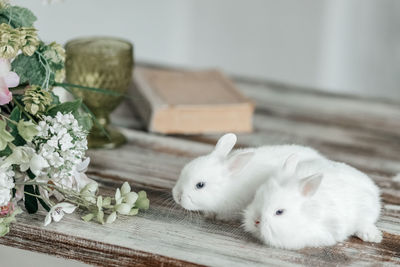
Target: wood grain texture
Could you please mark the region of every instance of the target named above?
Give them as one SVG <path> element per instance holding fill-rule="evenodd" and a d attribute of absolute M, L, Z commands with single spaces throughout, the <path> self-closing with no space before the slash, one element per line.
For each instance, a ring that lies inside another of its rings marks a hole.
<path fill-rule="evenodd" d="M 115 150 L 88 151 L 92 161 L 88 174 L 99 182 L 103 193 L 110 194 L 126 180 L 137 190 L 147 190 L 151 203 L 150 210 L 135 217 L 122 217 L 113 224 L 102 226 L 95 223 L 85 223 L 78 218 L 80 214 L 68 215 L 60 222 L 43 227 L 44 211 L 34 215 L 21 214 L 8 236 L 0 239 L 0 243 L 7 245 L 79 260 L 99 266 L 112 266 L 145 265 L 186 266 L 192 264 L 220 266 L 259 266 L 306 265 L 310 266 L 365 265 L 391 266 L 400 265 L 400 184 L 391 178 L 400 171 L 400 107 L 398 103 L 347 97 L 287 88 L 273 84 L 255 83 L 240 81 L 236 83 L 243 93 L 256 102 L 255 133 L 239 135 L 239 147 L 267 144 L 297 143 L 312 146 L 333 159 L 346 162 L 368 173 L 381 188 L 383 200 L 382 215 L 377 226 L 385 232 L 382 244 L 365 243 L 355 237 L 331 247 L 321 248 L 309 248 L 297 251 L 287 251 L 268 247 L 244 233 L 239 224 L 206 220 L 197 213 L 189 213 L 174 205 L 170 192 L 183 165 L 194 157 L 210 151 L 219 135 L 195 136 L 164 136 L 148 134 L 142 131 L 142 124 L 134 118 L 127 103 L 117 111 L 116 124 L 126 127 L 123 131 L 129 140 L 127 145 Z"/>

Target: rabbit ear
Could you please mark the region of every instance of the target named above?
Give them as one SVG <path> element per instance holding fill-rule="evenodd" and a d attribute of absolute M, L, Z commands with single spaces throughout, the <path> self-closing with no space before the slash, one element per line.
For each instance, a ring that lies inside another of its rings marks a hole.
<path fill-rule="evenodd" d="M 237 139 L 236 135 L 232 133 L 229 133 L 224 135 L 219 139 L 213 152 L 213 154 L 217 155 L 220 158 L 224 158 L 227 156 L 234 146 L 237 140 Z"/>
<path fill-rule="evenodd" d="M 227 162 L 227 167 L 230 174 L 235 174 L 239 172 L 244 169 L 253 157 L 255 153 L 254 151 L 246 151 L 244 152 L 240 152 L 232 156 Z"/>
<path fill-rule="evenodd" d="M 288 175 L 292 175 L 295 173 L 299 160 L 298 154 L 294 153 L 295 154 L 291 154 L 286 160 L 283 165 L 283 171 Z"/>
<path fill-rule="evenodd" d="M 323 178 L 323 174 L 321 173 L 317 173 L 301 179 L 299 189 L 301 194 L 306 197 L 310 197 L 315 194 L 319 187 Z"/>

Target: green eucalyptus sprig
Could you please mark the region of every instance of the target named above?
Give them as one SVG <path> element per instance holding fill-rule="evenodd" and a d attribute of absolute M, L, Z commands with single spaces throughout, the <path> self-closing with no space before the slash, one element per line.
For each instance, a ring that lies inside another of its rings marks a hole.
<path fill-rule="evenodd" d="M 108 223 L 112 223 L 117 219 L 117 215 L 126 215 L 130 216 L 137 215 L 140 210 L 147 210 L 149 207 L 149 200 L 145 191 L 141 191 L 137 193 L 132 191 L 130 185 L 125 181 L 121 188 L 116 189 L 115 197 L 105 197 L 101 195 L 98 195 L 98 185 L 95 181 L 88 184 L 79 192 L 58 185 L 39 182 L 32 180 L 27 182 L 16 182 L 17 185 L 37 186 L 49 192 L 57 192 L 64 199 L 62 203 L 65 204 L 69 203 L 74 209 L 70 212 L 66 211 L 66 213 L 71 213 L 76 208 L 80 208 L 89 212 L 81 218 L 85 221 L 88 222 L 94 219 L 101 224 Z M 54 207 L 60 206 L 60 203 L 56 204 L 49 198 L 34 193 L 24 192 L 24 193 L 37 198 L 43 201 L 42 205 L 47 206 L 50 216 L 53 211 L 54 213 Z M 63 210 L 60 208 L 57 215 Z"/>
<path fill-rule="evenodd" d="M 109 197 L 103 198 L 103 196 L 99 196 L 95 197 L 95 193 L 97 189 L 95 185 L 91 184 L 86 185 L 81 191 L 81 193 L 91 204 L 85 208 L 90 212 L 81 218 L 85 221 L 89 221 L 95 219 L 101 224 L 114 222 L 117 218 L 117 214 L 123 215 L 127 215 L 132 216 L 138 214 L 139 210 L 147 210 L 149 207 L 149 200 L 145 191 L 141 191 L 137 193 L 132 191 L 130 186 L 126 181 L 119 190 L 119 187 L 115 193 L 115 197 L 113 198 Z M 105 220 L 104 221 L 105 214 L 109 214 Z"/>

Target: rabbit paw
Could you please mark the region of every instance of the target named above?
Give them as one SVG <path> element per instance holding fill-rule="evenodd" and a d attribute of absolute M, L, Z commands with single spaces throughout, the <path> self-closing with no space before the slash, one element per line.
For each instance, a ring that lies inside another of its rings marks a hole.
<path fill-rule="evenodd" d="M 231 216 L 227 214 L 217 214 L 215 218 L 217 220 L 222 221 L 226 221 L 224 222 L 232 220 Z"/>
<path fill-rule="evenodd" d="M 380 243 L 382 240 L 382 233 L 375 225 L 371 225 L 361 230 L 356 232 L 356 236 L 362 240 L 366 242 L 371 242 Z"/>
<path fill-rule="evenodd" d="M 232 215 L 227 213 L 227 214 L 222 213 L 207 212 L 203 212 L 205 218 L 210 220 L 223 221 L 227 222 L 228 221 L 237 220 L 241 218 L 239 217 L 237 218 L 233 216 Z"/>

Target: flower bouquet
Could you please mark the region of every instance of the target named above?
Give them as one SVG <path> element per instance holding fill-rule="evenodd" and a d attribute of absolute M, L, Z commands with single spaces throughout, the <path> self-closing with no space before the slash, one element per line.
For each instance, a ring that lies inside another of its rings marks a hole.
<path fill-rule="evenodd" d="M 15 216 L 22 212 L 18 202 L 22 203 L 29 214 L 36 213 L 41 207 L 48 212 L 43 225 L 60 220 L 65 213 L 71 213 L 80 208 L 87 213 L 81 218 L 85 221 L 95 220 L 100 223 L 111 223 L 117 218 L 117 214 L 128 215 L 136 215 L 138 211 L 148 209 L 149 201 L 144 191 L 134 193 L 126 181 L 113 197 L 104 197 L 98 194 L 98 184 L 84 174 L 91 160 L 84 155 L 87 149 L 87 135 L 96 119 L 80 99 L 62 103 L 54 92 L 54 87 L 60 87 L 73 94 L 70 88 L 75 86 L 63 83 L 65 55 L 64 49 L 57 43 L 46 44 L 39 39 L 33 24 L 36 18 L 32 12 L 25 8 L 11 5 L 4 0 L 0 0 L 0 236 L 7 234 L 11 223 L 15 221 Z M 99 93 L 116 94 L 103 89 L 78 86 L 82 90 L 92 90 Z"/>

